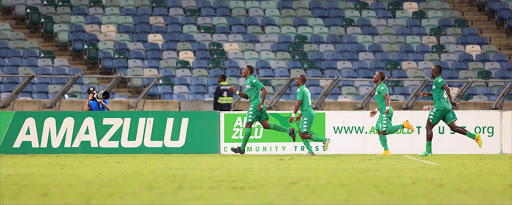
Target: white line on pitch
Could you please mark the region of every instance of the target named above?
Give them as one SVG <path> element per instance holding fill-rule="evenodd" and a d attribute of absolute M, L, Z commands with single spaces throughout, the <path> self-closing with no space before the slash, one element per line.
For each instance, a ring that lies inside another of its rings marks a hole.
<path fill-rule="evenodd" d="M 437 163 L 424 160 L 421 160 L 408 155 L 401 155 L 403 156 L 410 159 L 417 161 L 418 161 L 429 164 L 434 165 L 440 165 Z"/>

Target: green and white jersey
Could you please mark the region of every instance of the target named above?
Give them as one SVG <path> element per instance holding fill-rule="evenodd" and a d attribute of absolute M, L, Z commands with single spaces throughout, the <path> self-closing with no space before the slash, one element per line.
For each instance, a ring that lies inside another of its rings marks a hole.
<path fill-rule="evenodd" d="M 443 88 L 443 86 L 445 83 L 444 79 L 441 77 L 437 77 L 434 82 L 432 89 L 434 105 L 434 109 L 441 110 L 452 110 L 452 107 L 449 101 L 448 96 L 446 92 Z"/>
<path fill-rule="evenodd" d="M 301 100 L 301 102 L 300 109 L 301 113 L 314 111 L 313 110 L 311 106 L 311 94 L 309 90 L 306 86 L 307 85 L 304 85 L 299 88 L 297 88 L 297 100 Z"/>
<path fill-rule="evenodd" d="M 377 104 L 378 107 L 381 114 L 386 112 L 386 101 L 384 97 L 384 94 L 388 94 L 388 89 L 385 83 L 380 83 L 377 87 L 375 93 L 375 97 Z M 390 111 L 392 111 L 392 107 L 390 105 Z"/>
<path fill-rule="evenodd" d="M 250 105 L 258 105 L 261 103 L 260 94 L 259 92 L 264 86 L 257 78 L 252 75 L 248 77 L 245 82 L 245 89 L 244 93 L 248 95 L 250 101 Z"/>

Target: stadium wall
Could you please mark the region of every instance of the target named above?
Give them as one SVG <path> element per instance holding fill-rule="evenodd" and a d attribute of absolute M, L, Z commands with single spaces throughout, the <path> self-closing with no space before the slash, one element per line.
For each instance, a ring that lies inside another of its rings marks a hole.
<path fill-rule="evenodd" d="M 510 133 L 511 112 L 493 111 L 456 111 L 458 119 L 457 125 L 466 127 L 470 132 L 481 133 L 483 141 L 483 147 L 479 149 L 476 143 L 465 136 L 452 132 L 448 126 L 442 122 L 434 128 L 433 153 L 438 154 L 491 154 L 510 153 Z M 311 143 L 315 152 L 321 154 L 377 154 L 383 151 L 379 142 L 377 133 L 374 127 L 378 117 L 370 118 L 368 111 L 336 111 L 334 112 L 317 112 L 313 126 L 312 132 L 320 136 L 325 136 L 331 138 L 331 144 L 328 151 L 324 152 L 322 148 L 323 143 L 315 142 Z M 415 132 L 402 129 L 396 133 L 388 136 L 388 144 L 391 151 L 396 154 L 418 154 L 425 150 L 425 126 L 429 111 L 394 111 L 393 124 L 399 124 L 408 119 L 415 127 Z M 268 130 L 263 130 L 260 124 L 256 122 L 250 142 L 246 150 L 246 154 L 292 154 L 305 153 L 306 149 L 299 138 L 295 143 L 286 134 Z M 225 154 L 231 154 L 229 148 L 233 146 L 239 146 L 242 140 L 242 134 L 245 112 L 230 112 L 221 114 L 221 138 L 220 153 Z M 286 127 L 290 126 L 287 121 L 290 114 L 283 112 L 270 112 L 270 122 L 279 123 Z M 298 130 L 298 122 L 291 125 Z"/>
<path fill-rule="evenodd" d="M 195 101 L 155 100 L 147 100 L 144 106 L 144 111 L 211 111 L 213 108 L 213 101 Z M 66 111 L 81 111 L 86 101 L 84 100 L 63 100 L 58 108 L 57 107 L 49 109 L 45 108 L 45 104 L 49 100 L 16 100 L 13 111 L 49 111 L 53 110 Z M 353 101 L 345 101 L 341 102 L 333 101 L 326 101 L 322 110 L 329 111 L 348 111 L 355 110 L 355 106 L 361 102 Z M 142 110 L 144 102 L 143 101 L 139 102 L 137 108 L 129 109 L 128 104 L 133 101 L 123 100 L 109 100 L 109 103 L 113 111 L 129 111 Z M 493 102 L 460 102 L 459 110 L 489 110 Z M 293 110 L 295 103 L 294 101 L 280 101 L 276 110 L 274 111 L 288 111 Z M 425 106 L 433 106 L 433 102 L 422 101 L 415 102 L 413 110 L 423 110 Z M 239 109 L 242 110 L 247 110 L 249 105 L 248 100 L 242 100 Z M 395 110 L 399 110 L 404 102 L 394 101 L 391 104 Z M 512 102 L 505 102 L 503 106 L 503 110 L 512 110 Z M 11 111 L 11 107 L 7 107 L 5 108 L 0 108 L 0 111 Z M 370 108 L 376 107 L 375 102 L 370 103 Z"/>
<path fill-rule="evenodd" d="M 0 112 L 0 154 L 47 154 L 82 153 L 86 154 L 161 153 L 231 154 L 229 148 L 233 146 L 239 146 L 242 140 L 246 112 L 180 111 L 149 111 L 129 112 L 125 111 L 99 112 L 62 111 L 56 112 L 32 112 L 17 111 L 13 112 Z M 458 119 L 457 124 L 482 135 L 484 147 L 478 148 L 475 142 L 464 136 L 451 132 L 445 124 L 441 123 L 434 128 L 433 152 L 437 154 L 495 154 L 504 153 L 511 154 L 512 146 L 512 111 L 456 111 Z M 382 151 L 374 126 L 377 118 L 370 118 L 368 111 L 325 111 L 317 112 L 311 132 L 333 139 L 330 148 L 327 152 L 322 152 L 322 143 L 312 143 L 314 151 L 320 154 L 376 154 Z M 388 137 L 388 143 L 393 154 L 417 154 L 425 149 L 425 122 L 428 116 L 427 111 L 395 111 L 392 124 L 398 124 L 407 119 L 415 126 L 415 132 L 402 130 Z M 264 130 L 260 124 L 255 123 L 252 138 L 247 148 L 247 154 L 286 154 L 305 153 L 305 148 L 299 138 L 296 143 L 285 133 L 281 133 L 270 130 Z M 271 123 L 276 123 L 289 127 L 288 119 L 291 113 L 274 111 L 269 113 Z M 298 123 L 290 124 L 298 130 Z"/>

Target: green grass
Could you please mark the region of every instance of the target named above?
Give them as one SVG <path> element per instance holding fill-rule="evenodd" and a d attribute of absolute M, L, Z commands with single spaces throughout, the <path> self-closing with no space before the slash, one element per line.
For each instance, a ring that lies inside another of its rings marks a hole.
<path fill-rule="evenodd" d="M 0 155 L 0 204 L 344 204 L 512 204 L 512 155 L 435 155 L 429 158 L 421 158 L 440 165 L 433 165 L 415 161 L 399 155 L 384 157 L 373 155 L 318 155 L 312 158 L 300 155 L 125 155 Z"/>

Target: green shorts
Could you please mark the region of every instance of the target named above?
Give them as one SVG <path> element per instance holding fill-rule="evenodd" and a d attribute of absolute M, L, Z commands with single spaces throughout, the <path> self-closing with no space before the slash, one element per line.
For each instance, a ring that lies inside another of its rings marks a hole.
<path fill-rule="evenodd" d="M 382 132 L 386 131 L 388 127 L 392 126 L 392 122 L 393 112 L 391 109 L 390 112 L 387 116 L 385 113 L 380 114 L 377 122 L 375 128 L 376 130 L 380 130 Z"/>
<path fill-rule="evenodd" d="M 315 117 L 315 114 L 312 110 L 311 112 L 307 112 L 301 113 L 301 118 L 299 126 L 299 129 L 301 133 L 309 133 Z"/>
<path fill-rule="evenodd" d="M 430 111 L 428 119 L 430 123 L 434 125 L 438 124 L 442 119 L 447 125 L 457 120 L 457 118 L 454 111 L 452 110 L 438 110 L 434 108 L 434 109 Z"/>
<path fill-rule="evenodd" d="M 264 106 L 262 110 L 258 110 L 258 105 L 250 105 L 249 109 L 247 113 L 247 123 L 261 122 L 269 119 L 269 117 L 266 111 L 266 107 Z"/>

